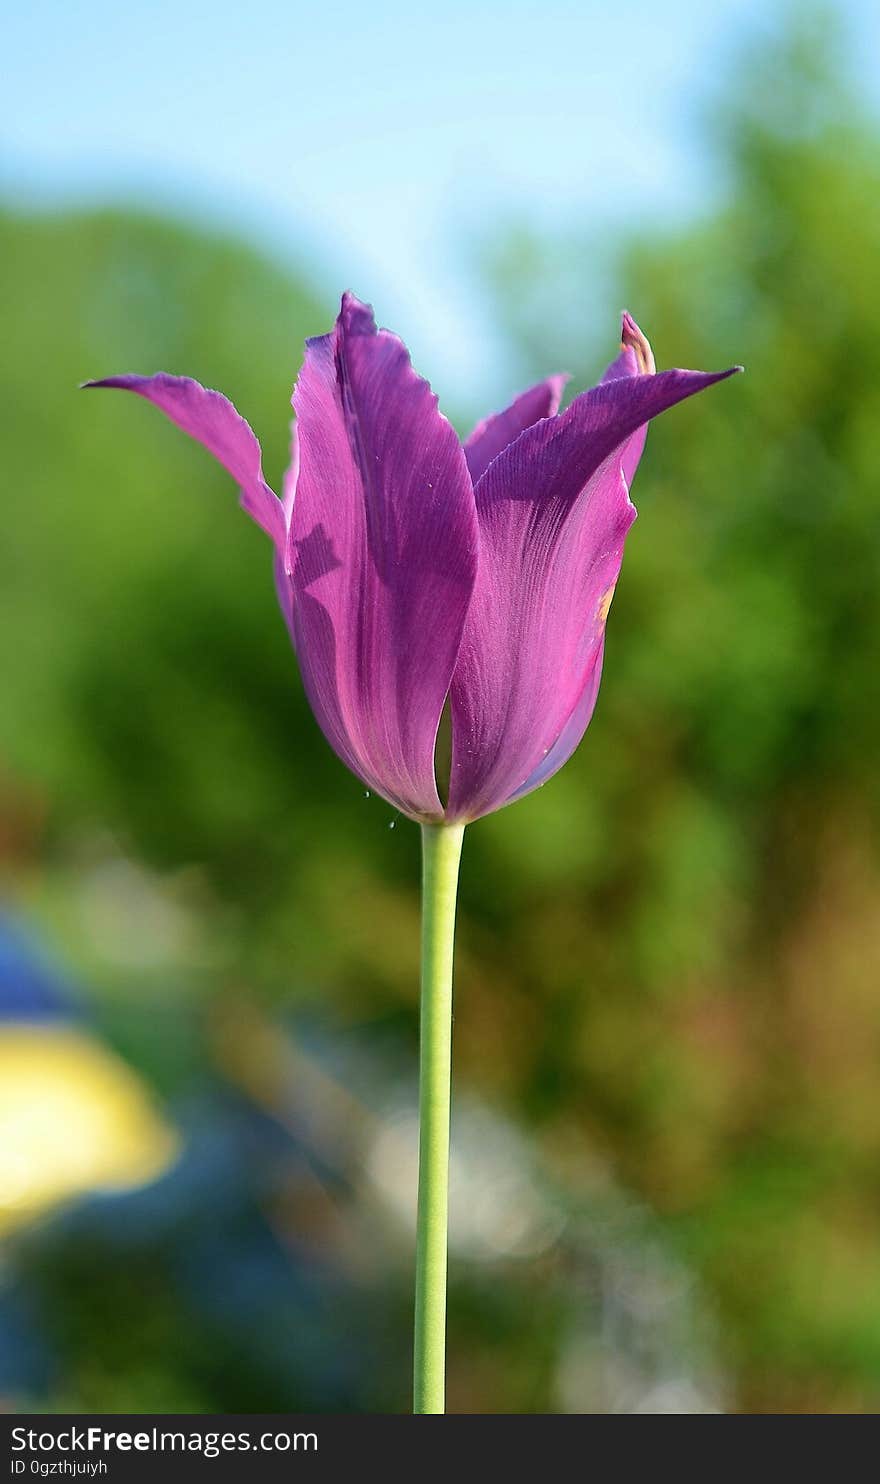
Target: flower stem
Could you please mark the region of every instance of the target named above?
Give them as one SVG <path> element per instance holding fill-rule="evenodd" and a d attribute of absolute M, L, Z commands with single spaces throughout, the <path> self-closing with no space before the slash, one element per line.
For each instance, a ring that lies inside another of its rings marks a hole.
<path fill-rule="evenodd" d="M 448 1184 L 451 1069 L 453 949 L 458 876 L 464 825 L 422 825 L 422 929 L 419 1118 L 419 1164 L 414 1343 L 414 1414 L 444 1413 L 445 1407 L 445 1354 Z"/>

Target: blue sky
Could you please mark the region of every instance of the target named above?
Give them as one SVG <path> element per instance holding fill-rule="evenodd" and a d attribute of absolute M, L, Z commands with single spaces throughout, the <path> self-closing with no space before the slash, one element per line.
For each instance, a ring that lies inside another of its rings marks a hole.
<path fill-rule="evenodd" d="M 0 191 L 33 200 L 132 199 L 233 225 L 276 255 L 302 257 L 328 292 L 348 285 L 375 302 L 380 319 L 405 334 L 418 365 L 441 391 L 453 381 L 470 395 L 497 391 L 495 349 L 469 274 L 466 245 L 511 215 L 541 224 L 585 222 L 596 232 L 634 218 L 645 224 L 698 208 L 713 188 L 694 122 L 741 40 L 767 26 L 767 6 L 754 0 L 618 0 L 542 0 L 446 0 L 436 8 L 408 0 L 326 3 L 153 0 L 149 7 L 94 0 L 86 7 L 53 0 L 29 0 L 4 18 L 4 75 L 0 80 Z M 850 19 L 867 85 L 878 86 L 880 7 L 870 0 L 839 0 L 838 8 Z"/>

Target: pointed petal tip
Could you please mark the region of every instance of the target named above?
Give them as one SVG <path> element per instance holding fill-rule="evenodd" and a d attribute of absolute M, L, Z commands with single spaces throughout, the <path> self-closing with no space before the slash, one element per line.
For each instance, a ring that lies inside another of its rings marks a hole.
<path fill-rule="evenodd" d="M 655 374 L 656 364 L 650 343 L 629 311 L 624 309 L 621 315 L 621 350 L 631 349 L 636 357 L 640 374 Z"/>
<path fill-rule="evenodd" d="M 313 350 L 321 351 L 322 346 L 326 352 L 331 345 L 334 337 L 341 333 L 351 335 L 374 335 L 377 330 L 372 304 L 361 300 L 350 290 L 345 290 L 341 296 L 339 309 L 333 328 L 328 332 L 306 337 L 305 342 L 306 351 Z"/>
<path fill-rule="evenodd" d="M 171 386 L 176 385 L 198 385 L 187 378 L 164 372 L 158 372 L 153 374 L 127 373 L 83 381 L 79 385 L 79 389 L 120 389 L 144 392 L 151 384 Z"/>
<path fill-rule="evenodd" d="M 190 378 L 180 377 L 164 371 L 152 374 L 126 373 L 101 378 L 89 379 L 80 383 L 78 389 L 118 389 L 136 392 L 147 395 L 146 389 L 151 383 L 168 384 L 189 382 Z"/>
<path fill-rule="evenodd" d="M 702 372 L 690 370 L 684 370 L 683 374 L 691 376 L 702 376 L 707 378 L 709 383 L 716 383 L 729 378 L 745 371 L 745 367 L 740 364 L 735 364 L 719 371 L 713 372 Z"/>
<path fill-rule="evenodd" d="M 170 373 L 161 372 L 150 375 L 135 373 L 127 373 L 101 378 L 87 380 L 79 384 L 79 389 L 118 389 L 132 391 L 146 396 L 150 395 L 147 390 L 153 382 L 158 385 L 189 382 L 189 378 L 179 377 Z"/>
<path fill-rule="evenodd" d="M 350 290 L 346 290 L 342 295 L 337 323 L 348 333 L 361 334 L 376 334 L 376 325 L 373 306 L 366 301 L 362 301 Z"/>

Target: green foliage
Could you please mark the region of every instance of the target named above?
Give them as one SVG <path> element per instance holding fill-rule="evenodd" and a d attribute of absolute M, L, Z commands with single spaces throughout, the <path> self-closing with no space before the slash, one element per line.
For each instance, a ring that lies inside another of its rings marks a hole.
<path fill-rule="evenodd" d="M 633 1180 L 667 1211 L 720 1294 L 750 1405 L 875 1408 L 880 1391 L 877 1342 L 876 1161 L 880 1095 L 866 1068 L 880 1048 L 877 825 L 880 736 L 880 546 L 880 171 L 876 125 L 856 112 L 826 33 L 809 25 L 745 64 L 714 113 L 727 202 L 692 228 L 625 244 L 617 271 L 618 295 L 643 319 L 661 365 L 714 366 L 741 360 L 747 375 L 662 419 L 652 430 L 634 494 L 640 508 L 609 626 L 606 676 L 592 733 L 549 800 L 544 795 L 488 827 L 503 844 L 523 905 L 534 889 L 535 863 L 554 858 L 552 921 L 566 925 L 564 953 L 547 938 L 535 974 L 552 1009 L 540 1087 L 542 1112 L 568 1121 L 574 1104 L 595 1118 Z M 527 271 L 515 289 L 521 349 L 531 357 L 537 323 Z M 543 260 L 528 236 L 503 263 L 508 294 L 513 263 Z M 524 917 L 513 960 L 521 963 L 534 920 Z M 595 337 L 589 359 L 581 381 L 601 362 Z M 570 244 L 568 266 L 583 261 L 580 243 Z"/>

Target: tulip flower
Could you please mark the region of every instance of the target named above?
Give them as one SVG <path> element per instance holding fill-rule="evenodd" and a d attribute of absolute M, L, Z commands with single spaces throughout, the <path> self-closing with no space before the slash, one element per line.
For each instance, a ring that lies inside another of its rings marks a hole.
<path fill-rule="evenodd" d="M 599 383 L 559 411 L 565 377 L 550 376 L 483 421 L 462 444 L 397 337 L 376 327 L 370 308 L 346 294 L 332 332 L 309 341 L 293 397 L 295 416 L 292 456 L 279 499 L 265 481 L 256 435 L 226 398 L 184 377 L 125 375 L 87 384 L 129 390 L 152 402 L 220 461 L 241 488 L 241 504 L 273 542 L 276 588 L 311 708 L 330 745 L 363 784 L 423 827 L 423 927 L 415 1374 L 415 1410 L 444 1410 L 446 1231 L 453 933 L 459 861 L 465 824 L 514 802 L 547 781 L 572 755 L 592 718 L 602 668 L 606 622 L 635 510 L 628 495 L 651 418 L 731 374 L 656 369 L 650 346 L 632 318 L 624 313 L 620 352 Z M 445 777 L 438 777 L 437 734 L 448 707 L 452 758 Z"/>

